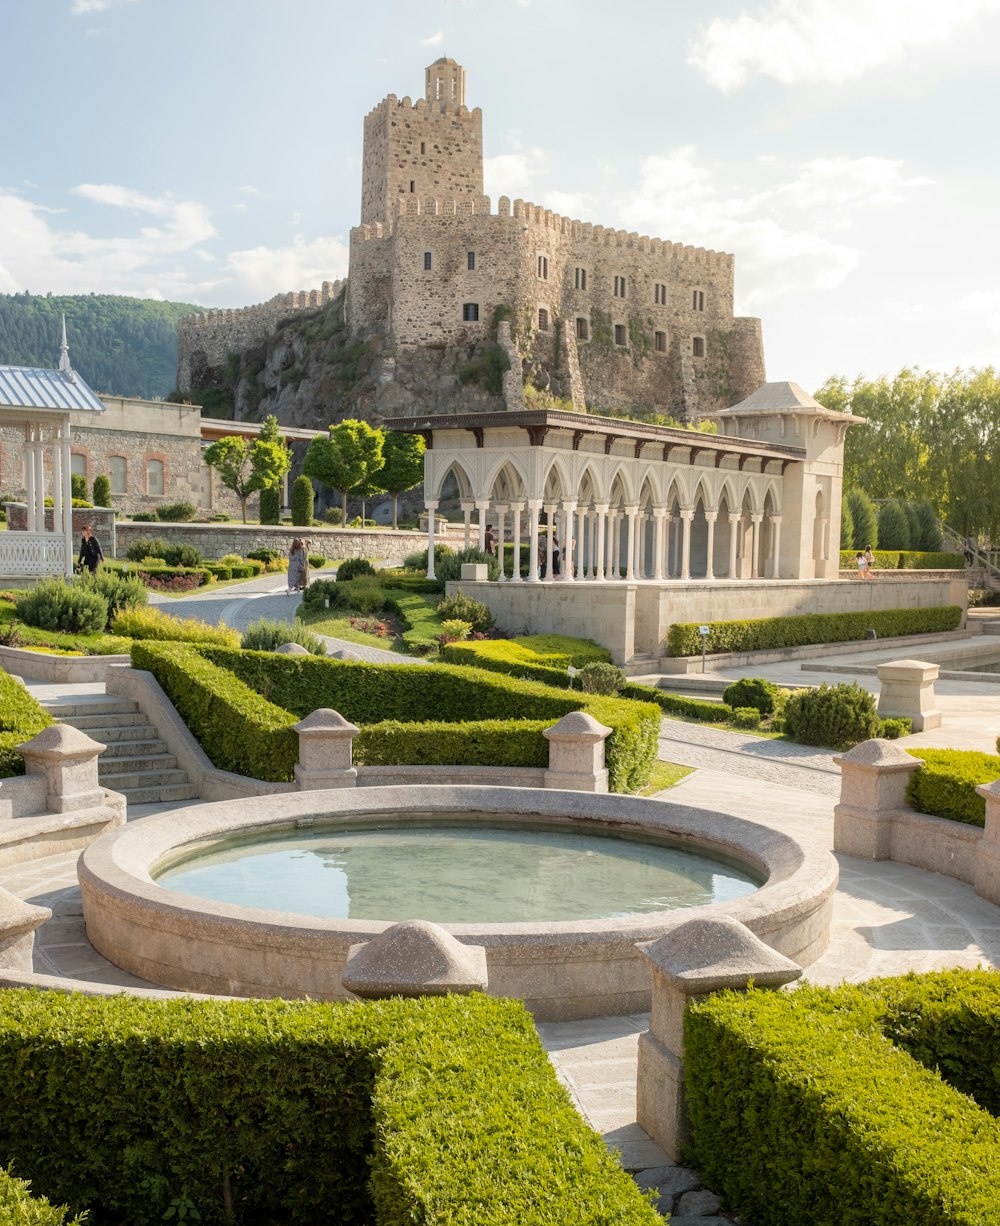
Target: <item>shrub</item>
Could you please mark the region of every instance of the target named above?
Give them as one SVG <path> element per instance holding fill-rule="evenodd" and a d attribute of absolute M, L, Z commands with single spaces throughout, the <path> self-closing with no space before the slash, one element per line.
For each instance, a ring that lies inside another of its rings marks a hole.
<path fill-rule="evenodd" d="M 112 504 L 111 499 L 111 490 L 109 477 L 105 474 L 100 474 L 95 477 L 93 485 L 93 504 L 98 507 L 110 508 Z"/>
<path fill-rule="evenodd" d="M 18 594 L 15 600 L 16 615 L 28 625 L 51 631 L 78 634 L 96 634 L 105 629 L 108 618 L 108 601 L 96 591 L 91 591 L 79 585 L 69 583 L 62 579 L 41 579 L 33 589 Z"/>
<path fill-rule="evenodd" d="M 327 562 L 325 555 L 313 554 L 307 554 L 307 560 L 308 566 L 312 569 L 320 569 L 326 566 Z"/>
<path fill-rule="evenodd" d="M 74 500 L 86 500 L 87 496 L 87 484 L 85 475 L 77 473 L 71 474 L 71 498 Z"/>
<path fill-rule="evenodd" d="M 661 690 L 635 683 L 627 683 L 620 691 L 620 696 L 638 700 L 656 702 L 665 712 L 702 722 L 717 723 L 730 722 L 732 715 L 732 709 L 726 702 L 714 702 L 681 695 L 667 693 Z"/>
<path fill-rule="evenodd" d="M 488 606 L 458 591 L 455 595 L 443 598 L 436 606 L 437 612 L 443 621 L 449 619 L 459 619 L 469 624 L 470 631 L 487 632 L 494 626 L 494 618 Z"/>
<path fill-rule="evenodd" d="M 155 568 L 138 568 L 136 574 L 146 586 L 152 590 L 174 592 L 184 592 L 191 591 L 207 583 L 213 577 L 207 568 L 191 568 L 155 567 Z"/>
<path fill-rule="evenodd" d="M 685 1016 L 685 1083 L 693 1140 L 693 1158 L 701 1175 L 742 1217 L 779 1226 L 842 1226 L 845 1222 L 879 1226 L 968 1226 L 995 1221 L 1000 1194 L 1000 1098 L 995 1070 L 1000 1021 L 1000 977 L 993 971 L 953 971 L 824 989 L 805 985 L 790 993 L 757 990 L 718 993 L 689 1007 Z"/>
<path fill-rule="evenodd" d="M 259 520 L 262 525 L 276 525 L 280 523 L 280 490 L 277 486 L 261 489 L 259 501 Z"/>
<path fill-rule="evenodd" d="M 425 549 L 409 555 L 405 558 L 402 565 L 404 570 L 426 572 L 427 553 Z M 454 556 L 454 550 L 449 546 L 437 543 L 434 548 L 435 568 L 436 573 L 442 559 Z"/>
<path fill-rule="evenodd" d="M 841 507 L 841 523 L 840 546 L 841 550 L 849 550 L 855 548 L 855 532 L 852 514 L 848 500 L 843 497 Z"/>
<path fill-rule="evenodd" d="M 95 572 L 85 571 L 75 579 L 75 585 L 85 590 L 96 592 L 104 598 L 108 607 L 107 621 L 109 625 L 119 611 L 145 605 L 148 600 L 147 588 L 137 575 L 124 573 L 107 567 L 101 567 Z"/>
<path fill-rule="evenodd" d="M 786 702 L 783 714 L 786 734 L 799 743 L 845 750 L 860 742 L 878 736 L 879 722 L 873 696 L 854 682 L 831 686 L 823 685 L 815 690 L 804 690 L 791 694 Z"/>
<path fill-rule="evenodd" d="M 913 542 L 913 548 L 927 552 L 937 552 L 941 550 L 942 544 L 942 532 L 940 523 L 936 510 L 929 501 L 924 500 L 917 503 L 916 508 L 919 530 L 917 540 Z"/>
<path fill-rule="evenodd" d="M 360 576 L 376 574 L 376 570 L 366 558 L 348 558 L 338 563 L 336 578 L 338 582 L 346 582 Z"/>
<path fill-rule="evenodd" d="M 468 563 L 485 564 L 488 569 L 488 577 L 491 581 L 499 579 L 500 574 L 499 563 L 496 557 L 474 547 L 442 556 L 439 562 L 435 552 L 435 576 L 442 585 L 447 582 L 461 580 L 461 566 Z"/>
<path fill-rule="evenodd" d="M 873 549 L 879 545 L 877 516 L 874 504 L 864 490 L 858 487 L 852 487 L 843 495 L 850 508 L 854 532 L 854 547 L 863 549 L 870 544 Z"/>
<path fill-rule="evenodd" d="M 890 718 L 880 719 L 878 734 L 880 738 L 889 740 L 898 739 L 903 736 L 909 735 L 912 730 L 912 719 L 904 717 Z"/>
<path fill-rule="evenodd" d="M 0 778 L 24 774 L 24 760 L 14 747 L 23 742 L 29 740 L 54 721 L 22 684 L 0 667 Z"/>
<path fill-rule="evenodd" d="M 343 512 L 340 506 L 327 508 L 322 515 L 323 522 L 335 526 L 340 526 L 343 522 Z"/>
<path fill-rule="evenodd" d="M 723 701 L 733 708 L 754 707 L 762 717 L 769 717 L 784 704 L 785 691 L 772 682 L 762 678 L 745 678 L 732 683 L 723 692 Z"/>
<path fill-rule="evenodd" d="M 67 1218 L 68 1209 L 52 1205 L 45 1197 L 31 1195 L 31 1184 L 13 1176 L 12 1169 L 0 1170 L 0 1221 L 11 1226 L 83 1226 L 85 1217 Z"/>
<path fill-rule="evenodd" d="M 241 555 L 236 553 L 231 553 L 222 556 L 218 561 L 222 565 L 230 567 L 241 564 L 243 560 Z"/>
<path fill-rule="evenodd" d="M 911 546 L 910 524 L 903 505 L 898 500 L 881 504 L 878 514 L 878 539 L 882 549 L 910 550 Z"/>
<path fill-rule="evenodd" d="M 130 517 L 133 522 L 156 522 L 157 517 L 154 512 L 133 512 Z"/>
<path fill-rule="evenodd" d="M 313 522 L 314 506 L 314 489 L 311 481 L 306 475 L 301 475 L 292 482 L 290 514 L 294 526 L 311 526 Z"/>
<path fill-rule="evenodd" d="M 906 798 L 914 809 L 943 818 L 982 827 L 985 820 L 985 800 L 974 791 L 978 785 L 991 783 L 1000 778 L 1000 757 L 979 752 L 948 749 L 913 749 L 908 751 L 923 764 L 912 774 L 907 787 Z"/>
<path fill-rule="evenodd" d="M 277 550 L 272 548 L 261 548 L 261 549 L 250 551 L 247 555 L 248 559 L 252 559 L 260 561 L 264 563 L 268 570 L 273 569 L 275 563 L 280 561 L 282 557 L 281 553 Z"/>
<path fill-rule="evenodd" d="M 581 690 L 585 693 L 610 696 L 618 693 L 626 683 L 626 676 L 623 670 L 612 663 L 604 662 L 592 662 L 580 669 L 576 678 Z"/>
<path fill-rule="evenodd" d="M 162 551 L 166 549 L 166 543 L 160 538 L 154 538 L 138 537 L 126 551 L 126 558 L 131 561 L 141 562 L 147 558 L 158 558 L 162 559 L 163 555 Z"/>
<path fill-rule="evenodd" d="M 386 607 L 387 595 L 382 589 L 361 583 L 352 583 L 348 585 L 339 585 L 340 589 L 346 596 L 349 607 L 366 614 L 371 614 L 380 612 Z"/>
<path fill-rule="evenodd" d="M 184 500 L 169 504 L 164 504 L 157 507 L 156 512 L 158 519 L 163 522 L 189 522 L 194 520 L 197 514 L 197 508 L 192 502 Z"/>
<path fill-rule="evenodd" d="M 750 706 L 734 707 L 732 711 L 731 722 L 736 728 L 754 728 L 759 726 L 761 721 L 761 713 L 756 707 Z"/>
<path fill-rule="evenodd" d="M 21 991 L 3 993 L 0 1042 L 6 1108 L 0 1121 L 0 1143 L 38 1182 L 76 1208 L 93 1203 L 101 1221 L 153 1226 L 163 1221 L 189 1220 L 319 1226 L 323 1223 L 445 1226 L 564 1226 L 569 1203 L 577 1226 L 655 1226 L 660 1220 L 626 1172 L 580 1115 L 558 1080 L 522 1004 L 481 994 L 343 1004 L 272 1000 L 145 1000 L 123 995 L 104 998 Z"/>
<path fill-rule="evenodd" d="M 191 568 L 200 566 L 203 560 L 203 555 L 197 547 L 186 543 L 169 543 L 159 538 L 144 538 L 140 537 L 127 550 L 126 557 L 132 561 L 142 562 L 148 558 L 158 558 L 170 566 Z"/>
<path fill-rule="evenodd" d="M 250 623 L 243 632 L 240 645 L 244 650 L 273 651 L 290 641 L 305 647 L 312 655 L 322 656 L 326 654 L 326 644 L 320 637 L 310 631 L 299 622 L 288 623 L 263 618 Z"/>
<path fill-rule="evenodd" d="M 873 610 L 859 613 L 809 614 L 785 617 L 709 623 L 707 650 L 712 653 L 760 650 L 791 646 L 865 639 L 867 629 L 875 629 L 880 637 L 901 636 L 952 630 L 960 625 L 964 613 L 959 606 L 940 606 L 922 609 Z M 702 642 L 697 623 L 672 623 L 667 636 L 668 652 L 675 656 L 700 655 Z"/>
<path fill-rule="evenodd" d="M 114 634 L 135 640 L 178 641 L 209 644 L 234 648 L 240 646 L 240 635 L 238 631 L 220 624 L 212 625 L 200 619 L 174 617 L 155 607 L 135 608 L 120 613 L 114 618 L 111 627 Z"/>
<path fill-rule="evenodd" d="M 472 631 L 471 623 L 456 618 L 442 620 L 442 632 L 438 640 L 443 644 L 466 640 Z"/>

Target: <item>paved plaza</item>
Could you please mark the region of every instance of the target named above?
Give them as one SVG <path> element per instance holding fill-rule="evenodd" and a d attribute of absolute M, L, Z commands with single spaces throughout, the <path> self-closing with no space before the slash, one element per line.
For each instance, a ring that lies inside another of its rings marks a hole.
<path fill-rule="evenodd" d="M 971 886 L 905 865 L 839 856 L 840 873 L 829 949 L 804 972 L 808 982 L 830 984 L 904 972 L 983 965 L 1000 967 L 1000 909 L 978 898 Z M 738 816 L 791 834 L 806 843 L 831 848 L 839 775 L 834 753 L 667 719 L 663 720 L 659 757 L 697 769 L 661 798 Z M 676 1189 L 674 1222 L 722 1220 L 711 1217 L 711 1194 L 699 1191 L 692 1173 L 673 1167 L 635 1122 L 635 1072 L 638 1035 L 649 1025 L 646 1014 L 566 1023 L 539 1023 L 538 1030 L 560 1077 L 591 1124 L 619 1149 L 628 1169 L 660 1168 L 662 1179 Z M 0 870 L 0 885 L 22 898 L 52 907 L 54 918 L 36 933 L 35 970 L 41 974 L 129 987 L 143 983 L 101 959 L 86 940 L 75 872 L 76 852 Z M 1000 680 L 941 680 L 935 689 L 944 724 L 932 732 L 902 739 L 900 745 L 953 745 L 992 752 L 1000 724 Z M 287 597 L 280 577 L 272 576 L 208 597 L 158 602 L 168 611 L 241 627 L 261 616 L 291 618 L 298 597 Z M 832 661 L 823 658 L 736 670 L 725 677 L 763 675 L 788 686 L 854 679 L 874 690 L 875 675 L 850 669 L 870 669 L 884 652 L 860 652 L 835 658 L 836 674 L 822 672 Z M 32 686 L 41 697 L 100 689 L 96 686 Z M 179 805 L 130 808 L 129 820 Z M 918 646 L 889 656 L 921 655 Z M 378 651 L 378 656 L 404 662 L 400 657 Z"/>

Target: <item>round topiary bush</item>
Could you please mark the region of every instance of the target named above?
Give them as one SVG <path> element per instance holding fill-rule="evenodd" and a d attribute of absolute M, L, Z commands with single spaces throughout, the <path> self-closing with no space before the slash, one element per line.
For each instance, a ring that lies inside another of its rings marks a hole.
<path fill-rule="evenodd" d="M 484 633 L 493 628 L 494 617 L 487 605 L 460 592 L 440 600 L 437 606 L 437 612 L 443 621 L 457 619 L 469 623 L 471 631 Z"/>
<path fill-rule="evenodd" d="M 794 692 L 787 700 L 783 713 L 785 733 L 799 743 L 845 750 L 858 743 L 878 736 L 880 724 L 873 696 L 854 682 L 831 686 L 822 685 L 818 690 Z"/>
<path fill-rule="evenodd" d="M 785 694 L 777 685 L 763 678 L 744 678 L 730 684 L 723 693 L 723 701 L 734 709 L 751 707 L 757 710 L 761 717 L 769 717 L 782 707 Z"/>
<path fill-rule="evenodd" d="M 197 514 L 197 509 L 193 502 L 185 500 L 159 506 L 156 509 L 157 518 L 164 522 L 189 522 L 194 520 Z"/>
<path fill-rule="evenodd" d="M 349 558 L 339 563 L 336 577 L 338 582 L 346 582 L 363 575 L 376 575 L 375 569 L 367 559 L 361 558 Z"/>
<path fill-rule="evenodd" d="M 42 579 L 32 589 L 16 596 L 15 605 L 17 617 L 26 624 L 43 630 L 77 634 L 95 634 L 103 631 L 108 619 L 108 601 L 99 593 L 61 579 Z"/>
<path fill-rule="evenodd" d="M 581 689 L 586 693 L 612 696 L 618 693 L 627 682 L 625 671 L 613 664 L 604 662 L 594 662 L 584 666 L 578 673 L 576 679 Z"/>
<path fill-rule="evenodd" d="M 326 645 L 320 637 L 310 631 L 299 622 L 288 623 L 276 620 L 260 619 L 249 624 L 243 632 L 240 646 L 245 650 L 274 651 L 286 643 L 292 642 L 300 645 L 314 655 L 321 656 L 326 654 Z"/>

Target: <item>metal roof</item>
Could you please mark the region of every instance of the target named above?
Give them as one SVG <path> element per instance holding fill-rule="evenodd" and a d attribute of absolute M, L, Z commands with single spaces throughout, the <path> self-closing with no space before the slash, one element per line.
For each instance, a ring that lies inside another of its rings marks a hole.
<path fill-rule="evenodd" d="M 0 365 L 0 408 L 48 409 L 52 410 L 105 412 L 104 404 L 79 375 L 72 371 L 56 370 Z"/>

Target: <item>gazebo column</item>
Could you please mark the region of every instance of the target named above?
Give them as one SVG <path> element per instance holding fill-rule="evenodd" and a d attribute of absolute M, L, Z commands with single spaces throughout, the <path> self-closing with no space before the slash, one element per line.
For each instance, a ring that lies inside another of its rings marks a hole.
<path fill-rule="evenodd" d="M 626 579 L 632 581 L 636 579 L 636 558 L 638 551 L 638 543 L 637 522 L 639 507 L 634 504 L 625 508 L 628 521 L 627 528 L 627 544 Z"/>
<path fill-rule="evenodd" d="M 555 522 L 556 504 L 544 504 L 544 509 L 546 517 L 545 566 L 545 578 L 550 581 L 554 576 L 554 550 Z"/>
<path fill-rule="evenodd" d="M 64 536 L 65 530 L 62 472 L 62 428 L 58 427 L 53 433 L 52 467 L 53 528 L 53 533 Z M 71 568 L 65 573 L 72 574 Z"/>
<path fill-rule="evenodd" d="M 37 440 L 34 450 L 36 515 L 37 531 L 41 533 L 45 531 L 45 474 L 44 459 L 45 449 L 43 428 L 39 427 L 37 431 Z"/>
<path fill-rule="evenodd" d="M 681 571 L 681 522 L 679 514 L 671 513 L 668 522 L 669 537 L 668 546 L 668 573 L 671 578 L 679 578 Z"/>
<path fill-rule="evenodd" d="M 428 517 L 427 533 L 428 537 L 428 551 L 427 576 L 430 580 L 436 577 L 434 568 L 435 554 L 435 511 L 438 505 L 437 499 L 430 501 L 425 501 L 425 507 Z"/>
<path fill-rule="evenodd" d="M 576 501 L 565 501 L 562 505 L 561 522 L 560 526 L 562 535 L 561 556 L 561 573 L 564 581 L 575 581 L 574 521 L 576 514 Z"/>
<path fill-rule="evenodd" d="M 477 511 L 478 523 L 478 548 L 485 553 L 486 545 L 487 516 L 489 509 L 489 501 L 476 501 L 475 506 Z"/>
<path fill-rule="evenodd" d="M 714 542 L 715 528 L 718 512 L 714 510 L 705 510 L 707 525 L 706 580 L 714 580 Z"/>
<path fill-rule="evenodd" d="M 774 578 L 780 578 L 780 539 L 781 519 L 781 515 L 771 516 L 770 522 L 773 530 L 771 559 L 770 576 Z"/>
<path fill-rule="evenodd" d="M 608 508 L 607 504 L 599 504 L 595 507 L 597 514 L 596 549 L 595 578 L 600 582 L 606 581 L 607 577 L 605 570 L 605 554 L 607 519 Z"/>
<path fill-rule="evenodd" d="M 527 502 L 529 537 L 529 573 L 527 577 L 527 582 L 539 582 L 539 517 L 542 507 L 541 500 L 530 498 Z"/>
<path fill-rule="evenodd" d="M 596 505 L 591 505 L 587 513 L 586 575 L 588 579 L 593 580 L 597 578 L 597 553 L 598 517 Z"/>
<path fill-rule="evenodd" d="M 657 581 L 663 581 L 664 530 L 664 523 L 667 511 L 665 507 L 653 507 L 654 520 L 653 579 Z"/>
<path fill-rule="evenodd" d="M 752 531 L 753 535 L 752 540 L 751 578 L 756 578 L 760 577 L 759 565 L 761 525 L 763 517 L 763 512 L 753 512 L 751 516 Z"/>
<path fill-rule="evenodd" d="M 617 580 L 619 573 L 620 522 L 618 508 L 610 508 L 608 515 L 607 523 L 608 529 L 608 542 L 606 548 L 606 559 L 607 563 L 606 580 Z"/>
<path fill-rule="evenodd" d="M 511 502 L 510 507 L 512 518 L 512 581 L 521 582 L 522 578 L 520 571 L 521 541 L 521 515 L 525 505 L 519 502 L 515 503 Z"/>
<path fill-rule="evenodd" d="M 463 549 L 468 550 L 471 546 L 471 515 L 474 504 L 470 501 L 466 500 L 461 500 L 460 505 L 463 515 Z"/>
<path fill-rule="evenodd" d="M 587 564 L 586 541 L 586 533 L 588 517 L 588 509 L 582 508 L 577 508 L 576 515 L 577 526 L 576 531 L 576 555 L 575 574 L 577 579 L 583 579 L 588 577 L 589 571 Z"/>
<path fill-rule="evenodd" d="M 35 437 L 34 427 L 28 425 L 25 429 L 24 460 L 24 471 L 27 532 L 37 532 L 35 493 L 35 466 L 34 459 Z"/>
<path fill-rule="evenodd" d="M 737 578 L 737 555 L 739 526 L 742 517 L 740 512 L 728 512 L 728 519 L 730 530 L 729 553 L 729 569 L 728 578 L 732 580 Z"/>
<path fill-rule="evenodd" d="M 72 575 L 75 556 L 75 540 L 73 528 L 71 469 L 72 465 L 71 452 L 71 432 L 68 420 L 62 428 L 59 442 L 57 446 L 61 456 L 60 475 L 64 521 L 63 530 L 65 535 L 66 549 L 66 575 Z"/>
<path fill-rule="evenodd" d="M 680 578 L 687 581 L 690 577 L 690 551 L 691 527 L 695 512 L 693 506 L 680 509 L 682 535 L 681 550 L 681 569 Z"/>
<path fill-rule="evenodd" d="M 496 504 L 497 522 L 497 537 L 496 542 L 497 558 L 500 568 L 499 581 L 504 582 L 506 578 L 504 566 L 505 532 L 505 522 L 507 507 L 503 504 Z"/>

